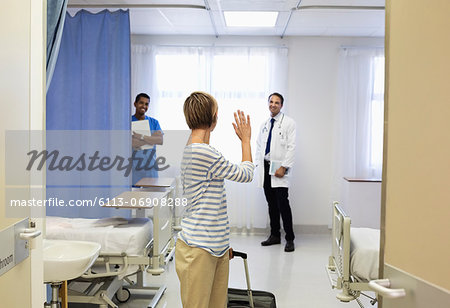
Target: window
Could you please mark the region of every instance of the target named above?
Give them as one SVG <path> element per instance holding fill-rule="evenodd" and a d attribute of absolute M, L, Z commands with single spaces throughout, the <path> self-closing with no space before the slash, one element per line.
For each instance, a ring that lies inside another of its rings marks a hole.
<path fill-rule="evenodd" d="M 383 150 L 384 96 L 384 48 L 368 47 L 361 48 L 352 47 L 350 48 L 342 48 L 340 52 L 339 86 L 338 105 L 338 111 L 336 115 L 336 142 L 337 148 L 336 177 L 337 181 L 343 177 L 353 177 L 365 179 L 372 178 L 381 178 Z"/>
<path fill-rule="evenodd" d="M 184 97 L 193 89 L 199 88 L 200 84 L 199 84 L 202 68 L 198 57 L 194 55 L 156 55 L 155 59 L 157 76 L 156 81 L 159 94 L 159 97 L 163 99 L 168 99 Z"/>
<path fill-rule="evenodd" d="M 157 118 L 163 131 L 169 135 L 169 130 L 187 130 L 183 109 L 184 100 L 192 91 L 205 91 L 212 94 L 217 99 L 219 106 L 219 120 L 211 138 L 211 145 L 221 151 L 228 160 L 238 163 L 241 159 L 241 147 L 231 124 L 234 120 L 233 112 L 239 109 L 250 115 L 253 130 L 252 149 L 255 150 L 256 137 L 260 126 L 269 116 L 267 97 L 272 92 L 286 93 L 288 62 L 288 49 L 284 47 L 236 47 L 164 46 L 132 45 L 132 93 L 148 92 L 152 96 L 148 115 Z M 228 213 L 233 226 L 248 228 L 265 228 L 267 223 L 266 213 L 257 206 L 266 201 L 257 186 L 257 181 L 244 185 L 226 181 L 229 208 Z"/>
<path fill-rule="evenodd" d="M 268 60 L 267 56 L 256 56 L 250 57 L 247 55 L 217 55 L 213 57 L 212 84 L 212 93 L 218 97 L 231 99 L 252 98 L 262 98 L 266 96 L 267 86 L 266 81 L 268 73 Z"/>
<path fill-rule="evenodd" d="M 369 142 L 370 149 L 369 153 L 370 153 L 369 165 L 374 177 L 381 177 L 381 173 L 383 157 L 383 136 L 384 114 L 384 81 L 385 77 L 384 72 L 384 57 L 377 56 L 373 58 L 372 64 L 373 72 L 373 87 L 370 111 L 370 144 Z"/>
<path fill-rule="evenodd" d="M 205 68 L 202 64 L 201 58 L 194 54 L 157 54 L 155 57 L 155 69 L 154 80 L 155 88 L 152 92 L 154 96 L 152 105 L 153 113 L 160 123 L 163 130 L 179 130 L 188 129 L 184 119 L 183 106 L 184 100 L 193 90 L 205 90 Z"/>
<path fill-rule="evenodd" d="M 159 121 L 164 130 L 187 129 L 182 108 L 185 99 L 192 91 L 205 91 L 212 94 L 217 100 L 219 104 L 219 121 L 211 140 L 212 146 L 225 138 L 230 138 L 230 133 L 234 134 L 231 124 L 234 120 L 233 112 L 239 109 L 250 115 L 255 131 L 268 116 L 267 97 L 273 91 L 284 92 L 277 85 L 273 84 L 271 79 L 274 74 L 282 74 L 288 71 L 281 65 L 276 65 L 277 55 L 285 56 L 287 59 L 287 50 L 283 47 L 281 54 L 278 48 L 260 48 L 240 47 L 232 48 L 188 47 L 183 48 L 177 47 L 165 47 L 156 51 L 154 82 L 156 89 L 152 90 L 156 95 L 152 105 L 154 115 Z M 217 146 L 227 159 L 240 161 L 240 146 L 236 138 L 236 143 L 229 147 Z M 271 71 L 271 67 L 276 67 L 276 72 Z"/>
<path fill-rule="evenodd" d="M 266 104 L 269 91 L 267 79 L 268 73 L 268 56 L 258 56 L 238 55 L 233 54 L 229 55 L 217 55 L 213 56 L 213 60 L 211 79 L 211 93 L 219 102 L 219 112 L 220 120 L 215 130 L 215 135 L 223 137 L 230 136 L 231 123 L 234 122 L 234 118 L 233 113 L 239 109 L 250 115 L 255 128 L 267 118 L 268 114 L 268 109 Z M 224 155 L 231 160 L 240 161 L 240 144 L 235 140 L 234 146 L 221 149 Z M 254 150 L 256 144 L 252 144 Z M 215 139 L 215 138 L 211 141 L 224 139 Z"/>

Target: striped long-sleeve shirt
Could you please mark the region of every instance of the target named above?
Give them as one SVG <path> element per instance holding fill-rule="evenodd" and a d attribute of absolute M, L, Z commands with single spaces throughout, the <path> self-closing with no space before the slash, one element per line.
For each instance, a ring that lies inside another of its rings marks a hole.
<path fill-rule="evenodd" d="M 182 220 L 181 224 L 182 230 L 179 235 L 179 238 L 184 241 L 187 245 L 204 249 L 215 256 L 222 256 L 229 248 L 229 239 L 230 229 L 228 219 L 226 197 L 224 185 L 224 179 L 240 182 L 251 182 L 253 178 L 253 174 L 254 166 L 252 162 L 244 161 L 240 165 L 231 163 L 223 157 L 223 155 L 211 146 L 207 144 L 194 143 L 186 146 L 183 154 L 183 158 L 181 166 L 181 174 L 184 196 L 187 200 L 187 206 L 185 212 L 185 216 Z"/>

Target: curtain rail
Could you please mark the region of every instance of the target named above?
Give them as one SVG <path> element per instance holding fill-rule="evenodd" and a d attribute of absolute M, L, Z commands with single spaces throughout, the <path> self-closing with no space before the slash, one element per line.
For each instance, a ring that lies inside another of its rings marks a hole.
<path fill-rule="evenodd" d="M 292 9 L 292 10 L 296 11 L 298 10 L 313 9 L 333 9 L 354 10 L 385 10 L 385 6 L 353 6 L 333 5 L 309 5 L 305 6 L 298 6 Z"/>
<path fill-rule="evenodd" d="M 289 16 L 282 33 L 280 38 L 284 38 L 284 36 L 292 16 L 293 11 L 298 11 L 312 9 L 329 9 L 333 10 L 337 9 L 346 10 L 383 10 L 386 8 L 383 6 L 355 6 L 323 5 L 310 5 L 302 6 L 300 5 L 302 1 L 303 0 L 299 0 L 298 4 L 293 8 L 291 10 Z"/>
<path fill-rule="evenodd" d="M 384 49 L 384 46 L 365 46 L 349 45 L 343 45 L 339 47 L 342 49 Z"/>
<path fill-rule="evenodd" d="M 210 19 L 215 35 L 216 38 L 220 37 L 219 36 L 214 19 L 212 13 L 208 0 L 204 0 L 205 6 L 205 8 L 208 12 Z"/>
<path fill-rule="evenodd" d="M 213 48 L 215 47 L 220 48 L 273 48 L 288 49 L 288 46 L 284 45 L 256 45 L 252 46 L 246 45 L 238 45 L 226 44 L 222 45 L 212 44 L 178 44 L 152 44 L 137 42 L 132 42 L 131 45 L 139 46 L 160 47 L 174 47 L 185 48 L 185 47 L 189 48 L 191 47 L 196 48 L 200 47 Z"/>
<path fill-rule="evenodd" d="M 176 4 L 68 4 L 67 7 L 70 8 L 183 8 L 196 9 L 200 9 L 207 10 L 206 6 L 198 5 Z"/>
<path fill-rule="evenodd" d="M 291 9 L 290 13 L 282 33 L 281 36 L 281 38 L 284 38 L 284 36 L 290 21 L 293 13 L 296 9 L 298 9 L 302 1 L 303 0 L 299 0 L 295 8 Z"/>
<path fill-rule="evenodd" d="M 67 6 L 70 8 L 186 8 L 197 9 L 210 10 L 209 6 L 201 5 L 175 4 L 68 4 Z M 383 10 L 386 8 L 383 6 L 349 6 L 327 5 L 313 5 L 301 6 L 299 5 L 291 9 L 291 11 L 296 11 L 308 9 L 332 9 L 355 10 Z"/>

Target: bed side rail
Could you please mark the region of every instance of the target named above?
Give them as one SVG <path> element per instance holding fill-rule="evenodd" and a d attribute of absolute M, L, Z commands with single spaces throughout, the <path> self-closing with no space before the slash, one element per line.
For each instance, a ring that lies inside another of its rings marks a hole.
<path fill-rule="evenodd" d="M 332 217 L 332 254 L 329 258 L 328 264 L 326 268 L 329 280 L 332 287 L 342 291 L 335 296 L 341 301 L 346 302 L 356 300 L 361 307 L 363 307 L 358 297 L 362 294 L 371 299 L 370 303 L 373 305 L 377 300 L 361 292 L 364 291 L 371 291 L 369 284 L 365 282 L 358 282 L 353 279 L 350 272 L 350 247 L 351 243 L 350 238 L 350 232 L 351 220 L 339 205 L 337 201 L 333 202 Z"/>
<path fill-rule="evenodd" d="M 174 248 L 173 215 L 173 204 L 169 205 L 167 200 L 173 199 L 174 187 L 166 191 L 165 202 L 153 208 L 153 241 L 150 253 L 150 265 L 147 269 L 147 272 L 153 275 L 160 275 L 165 271 L 164 267 L 173 256 Z"/>
<path fill-rule="evenodd" d="M 350 294 L 350 285 L 352 282 L 350 272 L 350 228 L 351 222 L 350 217 L 347 216 L 337 201 L 334 201 L 332 207 L 332 253 L 329 259 L 326 269 L 332 287 L 343 291 L 337 295 L 337 298 L 342 301 L 347 302 L 355 299 L 355 295 Z"/>
<path fill-rule="evenodd" d="M 332 257 L 334 258 L 334 262 L 339 275 L 345 281 L 350 281 L 350 231 L 351 219 L 347 216 L 343 210 L 339 205 L 339 203 L 335 201 L 333 205 L 332 238 Z"/>

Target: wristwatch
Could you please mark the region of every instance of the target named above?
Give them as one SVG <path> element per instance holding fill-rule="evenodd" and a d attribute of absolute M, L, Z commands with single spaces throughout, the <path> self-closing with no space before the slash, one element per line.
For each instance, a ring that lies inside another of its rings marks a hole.
<path fill-rule="evenodd" d="M 142 133 L 140 139 L 142 142 L 144 139 L 144 135 Z"/>

